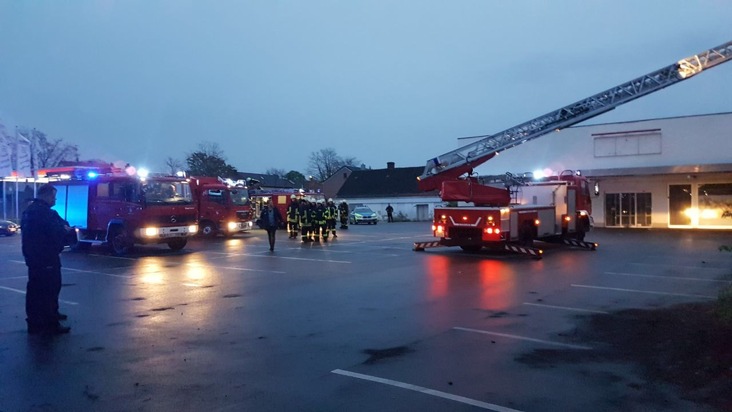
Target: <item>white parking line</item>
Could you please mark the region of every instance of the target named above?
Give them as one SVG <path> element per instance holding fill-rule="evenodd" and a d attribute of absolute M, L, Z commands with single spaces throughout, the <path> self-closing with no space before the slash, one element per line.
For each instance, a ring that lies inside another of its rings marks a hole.
<path fill-rule="evenodd" d="M 231 270 L 242 271 L 261 272 L 270 273 L 285 274 L 288 272 L 280 271 L 268 270 L 254 269 L 237 267 L 206 265 L 198 263 L 187 263 L 186 265 L 188 266 L 206 268 L 206 269 L 210 268 Z"/>
<path fill-rule="evenodd" d="M 651 278 L 658 278 L 674 280 L 702 281 L 703 282 L 713 282 L 732 283 L 732 280 L 705 279 L 682 277 L 667 276 L 655 275 L 639 274 L 633 273 L 611 272 L 605 272 L 605 274 L 613 275 L 626 276 L 642 277 Z"/>
<path fill-rule="evenodd" d="M 607 314 L 608 312 L 596 310 L 569 307 L 550 305 L 525 302 L 522 305 L 526 305 L 546 308 L 566 310 L 580 312 L 585 312 L 603 314 Z"/>
<path fill-rule="evenodd" d="M 573 349 L 586 350 L 592 350 L 592 348 L 585 346 L 568 344 L 538 339 L 502 333 L 488 331 L 476 329 L 460 327 L 453 327 L 453 329 L 458 330 L 489 335 L 502 337 L 507 338 L 527 341 L 549 345 L 561 346 Z"/>
<path fill-rule="evenodd" d="M 574 287 L 596 289 L 617 291 L 639 293 L 651 294 L 673 296 L 688 297 L 701 298 L 712 299 L 716 299 L 716 297 L 712 296 L 692 294 L 673 293 L 652 291 L 618 288 L 607 287 L 587 285 L 572 284 L 571 286 Z"/>
<path fill-rule="evenodd" d="M 327 259 L 323 259 L 303 258 L 272 255 L 270 253 L 264 254 L 251 254 L 231 253 L 227 253 L 225 257 L 245 256 L 249 257 L 272 258 L 292 260 L 311 261 L 315 262 L 336 263 L 351 264 L 351 261 L 331 260 Z"/>
<path fill-rule="evenodd" d="M 502 412 L 521 412 L 518 410 L 514 409 L 472 399 L 469 398 L 427 388 L 402 382 L 377 377 L 338 369 L 336 369 L 330 372 L 337 374 L 383 384 L 414 391 L 425 394 L 442 398 L 474 406 L 491 411 Z"/>
<path fill-rule="evenodd" d="M 25 295 L 27 291 L 17 289 L 0 286 L 0 289 L 6 290 L 14 292 Z M 76 305 L 80 304 L 76 302 L 59 299 L 59 302 L 62 303 L 72 305 Z"/>
<path fill-rule="evenodd" d="M 634 263 L 628 263 L 634 265 L 644 266 L 663 267 L 670 267 L 679 269 L 700 270 L 725 270 L 724 268 L 704 266 L 685 266 L 673 264 L 651 263 L 645 263 L 638 262 Z"/>
<path fill-rule="evenodd" d="M 68 271 L 82 273 L 86 273 L 97 274 L 112 277 L 129 279 L 133 276 L 112 274 L 103 272 L 77 269 L 66 267 L 62 267 L 62 271 Z M 10 260 L 10 262 L 21 264 L 25 264 L 26 263 L 22 261 Z"/>

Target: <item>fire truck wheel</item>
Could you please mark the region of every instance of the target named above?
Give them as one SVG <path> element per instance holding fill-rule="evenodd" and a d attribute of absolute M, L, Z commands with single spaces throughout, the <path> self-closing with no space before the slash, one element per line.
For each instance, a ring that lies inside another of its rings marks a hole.
<path fill-rule="evenodd" d="M 126 255 L 132 251 L 133 245 L 126 235 L 120 231 L 114 234 L 111 241 L 111 248 L 114 255 L 121 256 Z"/>
<path fill-rule="evenodd" d="M 208 238 L 215 237 L 216 233 L 216 228 L 214 224 L 211 222 L 207 221 L 201 223 L 200 234 L 204 237 Z"/>
<path fill-rule="evenodd" d="M 178 251 L 182 249 L 186 246 L 187 242 L 187 239 L 183 238 L 178 238 L 176 239 L 170 240 L 168 243 L 169 248 L 174 251 Z"/>

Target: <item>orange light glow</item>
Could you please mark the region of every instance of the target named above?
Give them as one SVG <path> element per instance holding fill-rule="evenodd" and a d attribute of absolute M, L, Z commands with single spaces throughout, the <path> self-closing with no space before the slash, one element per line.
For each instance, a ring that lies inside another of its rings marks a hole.
<path fill-rule="evenodd" d="M 571 217 L 569 216 L 565 216 L 564 219 L 565 221 L 569 222 L 571 219 Z"/>
<path fill-rule="evenodd" d="M 469 220 L 468 219 L 468 216 L 464 216 L 466 215 L 462 216 L 462 220 L 465 221 Z"/>
<path fill-rule="evenodd" d="M 538 226 L 539 226 L 541 222 L 540 221 L 539 219 L 536 219 L 534 222 L 535 225 Z"/>

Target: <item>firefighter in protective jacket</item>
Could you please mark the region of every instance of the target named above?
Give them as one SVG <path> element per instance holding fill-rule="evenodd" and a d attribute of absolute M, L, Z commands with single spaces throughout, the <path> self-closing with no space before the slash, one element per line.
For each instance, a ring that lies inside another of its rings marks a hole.
<path fill-rule="evenodd" d="M 289 238 L 292 239 L 296 239 L 299 233 L 299 202 L 295 194 L 291 195 L 291 201 L 287 209 L 287 218 Z"/>
<path fill-rule="evenodd" d="M 298 216 L 301 229 L 302 238 L 302 242 L 307 242 L 311 241 L 311 226 L 312 222 L 311 217 L 311 206 L 309 201 L 305 198 L 301 199 L 298 211 Z"/>
<path fill-rule="evenodd" d="M 313 225 L 314 240 L 320 242 L 321 232 L 325 241 L 327 242 L 327 234 L 325 226 L 326 224 L 326 209 L 323 200 L 319 200 L 316 205 L 314 209 L 312 227 Z"/>
<path fill-rule="evenodd" d="M 343 229 L 348 229 L 349 206 L 345 200 L 344 200 L 339 204 L 338 208 L 340 217 L 340 228 Z"/>
<path fill-rule="evenodd" d="M 336 229 L 336 221 L 338 217 L 338 210 L 334 203 L 333 199 L 329 197 L 326 207 L 326 231 L 325 236 L 327 240 L 328 232 L 332 232 L 333 238 L 337 238 Z"/>

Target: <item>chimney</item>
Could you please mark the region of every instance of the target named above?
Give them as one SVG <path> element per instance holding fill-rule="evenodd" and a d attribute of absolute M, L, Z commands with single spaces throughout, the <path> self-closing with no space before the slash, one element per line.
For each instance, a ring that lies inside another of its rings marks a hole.
<path fill-rule="evenodd" d="M 391 170 L 395 169 L 395 162 L 387 162 L 387 169 Z"/>

